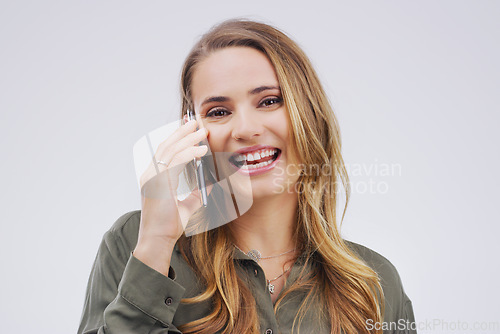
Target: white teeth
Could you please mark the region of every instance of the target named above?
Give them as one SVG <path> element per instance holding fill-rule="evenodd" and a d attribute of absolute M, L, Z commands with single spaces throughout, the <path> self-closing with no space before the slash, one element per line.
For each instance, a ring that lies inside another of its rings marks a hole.
<path fill-rule="evenodd" d="M 244 154 L 240 154 L 236 155 L 234 159 L 238 162 L 247 161 L 253 161 L 257 160 L 273 155 L 277 152 L 277 149 L 265 149 L 267 150 L 263 150 L 255 152 L 254 154 L 250 153 Z"/>
<path fill-rule="evenodd" d="M 250 164 L 244 165 L 240 167 L 241 169 L 248 170 L 265 167 L 266 166 L 272 163 L 272 162 L 270 159 L 269 161 L 263 162 L 256 164 Z"/>

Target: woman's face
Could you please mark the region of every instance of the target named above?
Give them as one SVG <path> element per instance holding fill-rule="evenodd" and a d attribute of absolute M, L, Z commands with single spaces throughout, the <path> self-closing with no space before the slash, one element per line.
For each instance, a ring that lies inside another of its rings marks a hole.
<path fill-rule="evenodd" d="M 297 165 L 290 142 L 290 123 L 287 110 L 284 103 L 276 74 L 272 64 L 264 54 L 254 49 L 246 47 L 231 47 L 216 51 L 198 64 L 193 75 L 191 88 L 194 108 L 197 115 L 201 116 L 204 126 L 209 130 L 208 139 L 211 151 L 215 154 L 218 167 L 225 170 L 226 175 L 235 174 L 250 180 L 254 199 L 269 196 L 293 192 L 294 186 L 298 178 Z M 228 152 L 220 155 L 215 152 Z M 223 161 L 218 157 L 224 157 Z"/>

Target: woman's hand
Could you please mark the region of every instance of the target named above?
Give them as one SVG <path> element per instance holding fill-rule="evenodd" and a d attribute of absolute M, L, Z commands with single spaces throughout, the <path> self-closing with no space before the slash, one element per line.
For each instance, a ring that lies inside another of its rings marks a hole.
<path fill-rule="evenodd" d="M 196 158 L 207 154 L 208 148 L 205 144 L 198 147 L 198 143 L 207 137 L 208 132 L 204 127 L 196 132 L 196 121 L 191 121 L 183 125 L 164 141 L 159 146 L 152 162 L 140 179 L 142 208 L 138 242 L 133 254 L 137 258 L 157 271 L 167 275 L 170 264 L 170 260 L 174 245 L 184 231 L 185 225 L 193 213 L 201 207 L 198 189 L 193 190 L 187 198 L 181 201 L 177 199 L 177 189 L 180 175 L 186 164 Z"/>

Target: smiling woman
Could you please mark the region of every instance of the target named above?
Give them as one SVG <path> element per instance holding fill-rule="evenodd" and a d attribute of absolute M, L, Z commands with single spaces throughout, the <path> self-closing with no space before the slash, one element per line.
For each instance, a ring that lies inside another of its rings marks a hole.
<path fill-rule="evenodd" d="M 340 181 L 346 190 L 346 204 L 349 196 L 348 177 L 342 160 L 339 130 L 333 111 L 315 72 L 302 50 L 285 34 L 266 24 L 244 20 L 230 20 L 217 25 L 201 38 L 187 57 L 182 72 L 182 118 L 193 110 L 199 121 L 186 123 L 159 146 L 153 162 L 141 179 L 143 185 L 155 179 L 159 166 L 169 182 L 161 184 L 167 192 L 177 188 L 179 169 L 172 166 L 187 163 L 206 154 L 209 147 L 197 145 L 206 138 L 217 165 L 227 175 L 234 174 L 233 184 L 238 185 L 238 177 L 250 178 L 252 206 L 227 224 L 192 236 L 185 236 L 183 221 L 194 215 L 204 217 L 196 190 L 181 202 L 175 196 L 155 197 L 142 190 L 142 210 L 123 215 L 105 235 L 90 277 L 79 333 L 303 333 L 382 333 L 410 333 L 414 322 L 412 307 L 395 268 L 388 260 L 371 250 L 342 238 L 338 229 L 336 206 Z M 329 173 L 306 173 L 313 166 L 328 166 Z M 382 323 L 397 323 L 403 326 L 386 328 Z M 216 205 L 214 196 L 209 196 L 209 207 Z"/>

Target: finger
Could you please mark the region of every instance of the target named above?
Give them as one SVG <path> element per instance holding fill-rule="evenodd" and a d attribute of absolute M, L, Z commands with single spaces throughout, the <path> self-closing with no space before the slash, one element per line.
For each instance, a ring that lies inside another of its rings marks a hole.
<path fill-rule="evenodd" d="M 153 160 L 141 177 L 140 182 L 141 186 L 160 173 L 175 166 L 184 165 L 191 160 L 197 157 L 200 157 L 207 153 L 208 149 L 206 145 L 197 146 L 196 144 L 206 138 L 208 131 L 203 129 L 194 132 L 196 121 L 192 121 L 185 125 L 183 130 L 177 129 L 175 133 L 162 143 L 163 148 L 159 147 L 155 155 Z M 177 179 L 182 169 L 176 168 L 171 177 Z M 170 147 L 165 146 L 170 141 L 176 138 L 180 138 L 177 143 L 173 143 Z M 186 126 L 191 125 L 191 129 Z M 185 137 L 178 137 L 182 135 Z"/>
<path fill-rule="evenodd" d="M 168 147 L 159 147 L 155 156 L 157 160 L 163 160 L 168 166 L 175 155 L 189 147 L 197 145 L 207 137 L 208 131 L 204 128 L 189 134 L 179 140 Z"/>
<path fill-rule="evenodd" d="M 151 198 L 175 199 L 176 190 L 178 185 L 178 176 L 182 170 L 182 168 L 178 167 L 176 168 L 171 168 L 161 173 L 153 173 L 149 175 L 145 174 L 141 181 L 141 193 L 144 197 Z"/>
<path fill-rule="evenodd" d="M 178 152 L 188 146 L 193 146 L 199 143 L 207 137 L 208 131 L 204 128 L 188 134 L 181 138 L 176 142 L 171 144 L 169 147 L 165 147 L 159 148 L 158 153 L 161 155 L 165 153 L 170 153 L 174 154 Z"/>
<path fill-rule="evenodd" d="M 162 149 L 170 146 L 184 137 L 189 134 L 195 132 L 197 123 L 195 120 L 187 122 L 187 123 L 182 125 L 177 129 L 164 141 L 159 145 L 158 149 Z"/>
<path fill-rule="evenodd" d="M 161 164 L 157 164 L 157 166 L 154 166 L 154 162 L 150 165 L 146 171 L 141 177 L 140 181 L 142 186 L 148 182 L 153 178 L 157 178 L 158 175 L 164 175 L 165 177 L 165 172 L 168 172 L 168 178 L 169 182 L 176 188 L 177 187 L 179 175 L 180 175 L 186 164 L 196 158 L 199 158 L 205 155 L 208 151 L 208 145 L 201 145 L 199 146 L 192 146 L 188 147 L 171 158 L 167 166 Z"/>
<path fill-rule="evenodd" d="M 208 148 L 207 145 L 202 145 L 198 146 L 191 146 L 184 149 L 183 151 L 179 152 L 174 156 L 173 156 L 171 162 L 170 160 L 169 168 L 174 166 L 183 165 L 184 165 L 189 162 L 196 158 L 199 158 L 203 156 L 208 152 Z"/>

